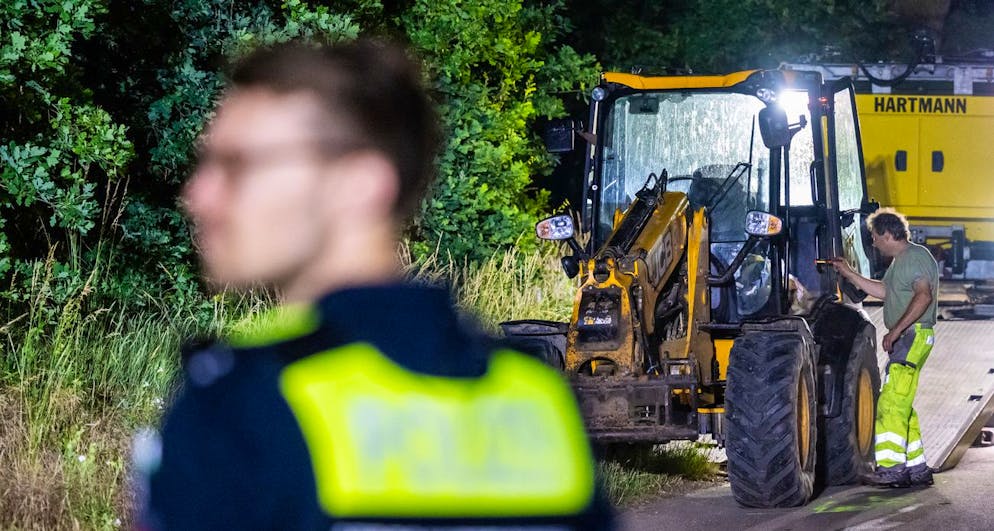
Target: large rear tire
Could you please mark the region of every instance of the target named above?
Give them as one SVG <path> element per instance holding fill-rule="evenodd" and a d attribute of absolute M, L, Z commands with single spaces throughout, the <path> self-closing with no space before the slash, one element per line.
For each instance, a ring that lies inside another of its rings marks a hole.
<path fill-rule="evenodd" d="M 874 426 L 877 400 L 880 387 L 880 376 L 872 341 L 863 341 L 857 337 L 846 367 L 841 411 L 838 416 L 824 419 L 823 438 L 824 480 L 827 485 L 844 485 L 856 481 L 860 475 L 872 471 L 874 460 Z M 873 333 L 873 328 L 868 326 L 869 333 Z"/>
<path fill-rule="evenodd" d="M 781 332 L 752 332 L 735 340 L 730 356 L 726 399 L 728 473 L 734 497 L 738 503 L 751 507 L 791 507 L 804 504 L 811 498 L 814 488 L 817 439 L 817 391 L 812 358 L 802 338 L 797 333 Z"/>

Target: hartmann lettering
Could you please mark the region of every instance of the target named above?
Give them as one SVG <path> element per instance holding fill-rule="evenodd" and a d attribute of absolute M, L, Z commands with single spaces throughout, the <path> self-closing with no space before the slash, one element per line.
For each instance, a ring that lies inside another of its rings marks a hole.
<path fill-rule="evenodd" d="M 883 113 L 887 112 L 894 113 L 921 113 L 944 114 L 967 114 L 967 99 L 954 97 L 931 97 L 927 96 L 915 97 L 887 97 L 879 96 L 874 98 L 874 112 Z"/>

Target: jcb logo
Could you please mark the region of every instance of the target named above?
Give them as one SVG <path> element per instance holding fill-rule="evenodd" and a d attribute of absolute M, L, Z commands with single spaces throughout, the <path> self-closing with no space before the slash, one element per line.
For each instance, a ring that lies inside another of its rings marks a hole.
<path fill-rule="evenodd" d="M 666 232 L 657 245 L 650 250 L 646 258 L 646 263 L 648 270 L 648 277 L 654 285 L 658 284 L 663 278 L 664 273 L 669 267 L 673 258 L 673 228 Z"/>

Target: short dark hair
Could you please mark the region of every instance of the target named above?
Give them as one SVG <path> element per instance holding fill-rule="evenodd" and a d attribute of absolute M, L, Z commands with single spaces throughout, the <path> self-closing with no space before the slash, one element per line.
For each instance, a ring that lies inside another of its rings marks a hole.
<path fill-rule="evenodd" d="M 317 97 L 326 110 L 353 137 L 347 140 L 352 145 L 381 152 L 395 165 L 401 182 L 393 213 L 402 221 L 414 213 L 434 177 L 434 166 L 441 138 L 437 113 L 424 86 L 421 70 L 417 61 L 401 46 L 384 40 L 366 38 L 346 43 L 326 44 L 298 41 L 257 49 L 241 59 L 232 68 L 229 78 L 234 88 L 263 88 L 279 93 L 308 92 Z"/>
<path fill-rule="evenodd" d="M 886 233 L 890 233 L 895 240 L 909 240 L 909 224 L 905 216 L 901 214 L 892 208 L 881 208 L 867 217 L 866 222 L 869 229 L 879 235 Z"/>

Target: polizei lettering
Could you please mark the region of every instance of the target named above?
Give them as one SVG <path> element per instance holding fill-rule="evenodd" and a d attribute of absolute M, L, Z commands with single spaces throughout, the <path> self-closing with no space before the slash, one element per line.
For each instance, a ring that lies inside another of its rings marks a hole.
<path fill-rule="evenodd" d="M 879 96 L 874 98 L 874 112 L 883 113 L 922 113 L 945 114 L 967 114 L 967 99 L 960 97 L 940 97 L 924 96 L 892 97 Z"/>

